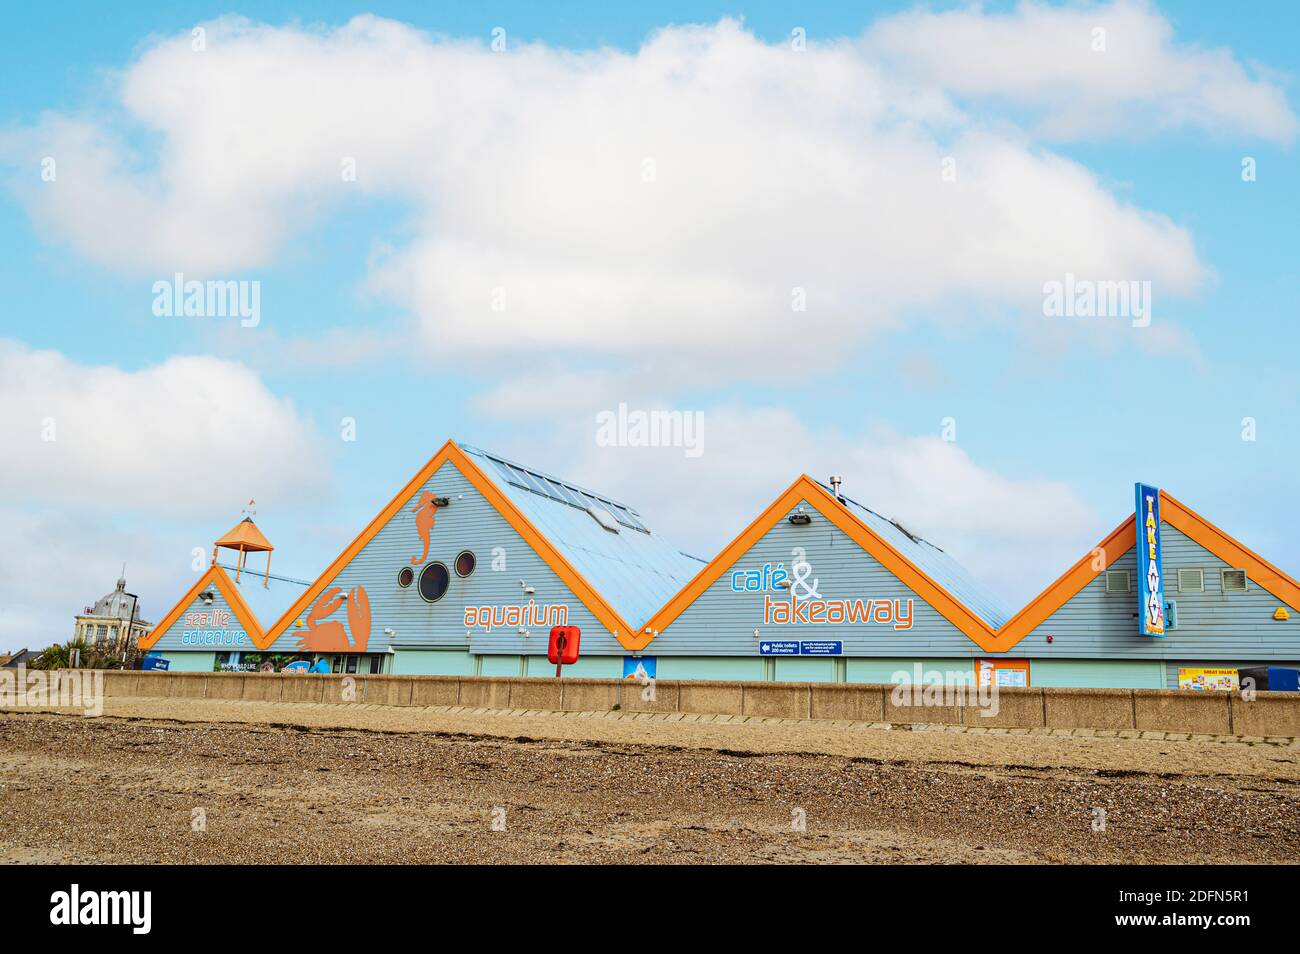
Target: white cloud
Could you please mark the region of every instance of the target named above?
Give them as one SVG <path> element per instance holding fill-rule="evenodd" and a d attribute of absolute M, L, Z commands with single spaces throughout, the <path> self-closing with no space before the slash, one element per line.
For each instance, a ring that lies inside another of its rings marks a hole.
<path fill-rule="evenodd" d="M 1043 133 L 1068 138 L 1093 138 L 1119 131 L 1151 131 L 1188 127 L 1223 135 L 1243 135 L 1284 143 L 1294 140 L 1298 122 L 1281 87 L 1265 78 L 1252 78 L 1228 49 L 1205 49 L 1175 42 L 1173 26 L 1148 3 L 1119 1 L 1111 4 L 1079 3 L 1057 6 L 1022 1 L 1009 13 L 988 13 L 978 6 L 939 13 L 919 10 L 888 18 L 875 25 L 865 37 L 865 48 L 904 76 L 963 96 L 1000 98 L 1041 111 Z"/>
<path fill-rule="evenodd" d="M 0 439 L 7 451 L 0 460 L 0 493 L 12 500 L 86 508 L 93 513 L 132 511 L 171 516 L 234 518 L 248 498 L 288 507 L 304 506 L 330 487 L 324 452 L 308 424 L 289 401 L 272 395 L 257 376 L 241 365 L 209 357 L 171 357 L 161 364 L 130 373 L 111 366 L 81 365 L 56 352 L 35 350 L 0 338 Z"/>
<path fill-rule="evenodd" d="M 653 359 L 703 368 L 714 378 L 807 372 L 841 360 L 850 346 L 926 308 L 979 318 L 985 304 L 1039 313 L 1043 281 L 1064 276 L 1151 280 L 1162 299 L 1193 294 L 1206 276 L 1187 231 L 1165 218 L 1118 200 L 1082 165 L 1036 147 L 1002 123 L 985 124 L 952 108 L 943 89 L 882 68 L 865 40 L 812 43 L 805 52 L 759 41 L 734 21 L 661 30 L 636 51 L 571 52 L 534 43 L 494 54 L 477 43 L 435 39 L 390 21 L 363 16 L 338 29 L 272 28 L 230 18 L 209 25 L 206 51 L 193 52 L 188 34 L 151 45 L 120 77 L 121 116 L 55 117 L 0 140 L 0 153 L 22 161 L 14 186 L 45 233 L 99 262 L 148 275 L 225 275 L 276 262 L 287 240 L 357 194 L 396 200 L 411 210 L 407 239 L 372 262 L 367 287 L 408 309 L 432 358 L 495 367 L 556 354 L 607 361 L 616 373 Z M 144 128 L 158 151 L 138 153 L 123 146 L 125 131 Z M 57 181 L 41 182 L 35 171 L 46 154 L 59 160 Z M 941 160 L 955 157 L 956 182 L 941 180 Z M 343 181 L 344 160 L 355 160 L 357 182 Z M 802 293 L 807 311 L 791 309 Z"/>
<path fill-rule="evenodd" d="M 189 546 L 209 546 L 211 536 L 191 543 L 174 534 L 165 536 L 139 526 L 138 521 L 112 521 L 103 508 L 75 511 L 5 508 L 0 508 L 0 517 L 6 529 L 6 546 L 0 549 L 0 651 L 43 648 L 55 642 L 65 642 L 73 635 L 73 616 L 113 589 L 125 562 L 128 591 L 138 595 L 141 617 L 155 623 L 194 580 L 188 560 Z"/>
<path fill-rule="evenodd" d="M 216 353 L 268 374 L 282 374 L 287 371 L 306 370 L 316 373 L 345 371 L 392 357 L 411 355 L 408 336 L 383 327 L 361 325 L 323 328 L 313 335 L 281 334 L 271 327 L 260 327 L 256 335 L 251 335 L 235 321 L 223 322 L 219 321 L 199 330 L 207 333 L 203 341 L 210 343 Z"/>
<path fill-rule="evenodd" d="M 700 557 L 710 559 L 803 472 L 824 482 L 832 473 L 844 477 L 843 493 L 881 514 L 897 520 L 945 550 L 1002 597 L 1013 611 L 1051 582 L 1118 521 L 1096 516 L 1068 485 L 1056 481 L 1008 476 L 975 462 L 959 444 L 943 441 L 938 435 L 904 436 L 885 429 L 854 434 L 809 425 L 788 409 L 723 407 L 704 410 L 704 454 L 688 459 L 680 448 L 597 448 L 591 432 L 565 440 L 552 434 L 501 451 L 611 494 L 636 507 L 663 537 Z"/>

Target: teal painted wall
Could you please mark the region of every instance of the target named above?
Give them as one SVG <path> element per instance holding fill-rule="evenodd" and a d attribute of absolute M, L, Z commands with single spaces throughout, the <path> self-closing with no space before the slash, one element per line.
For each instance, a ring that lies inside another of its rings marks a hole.
<path fill-rule="evenodd" d="M 520 676 L 524 674 L 523 661 L 524 657 L 516 655 L 485 655 L 479 657 L 480 664 L 479 675 L 484 676 Z"/>
<path fill-rule="evenodd" d="M 1030 687 L 1039 688 L 1165 688 L 1164 664 L 1157 660 L 1126 661 L 1122 660 L 1062 660 L 1030 659 Z"/>
<path fill-rule="evenodd" d="M 664 680 L 683 679 L 740 680 L 762 680 L 764 676 L 764 659 L 757 657 L 672 657 L 658 656 L 657 677 Z"/>
<path fill-rule="evenodd" d="M 667 680 L 767 680 L 773 671 L 776 681 L 809 682 L 837 682 L 837 663 L 842 666 L 848 683 L 892 684 L 895 673 L 903 672 L 911 682 L 919 662 L 924 679 L 933 674 L 957 673 L 967 680 L 973 678 L 973 667 L 970 659 L 849 658 L 657 657 L 658 677 Z M 1222 667 L 1225 663 L 1205 660 L 1174 662 L 1155 660 L 1031 659 L 1030 685 L 1037 688 L 1177 688 L 1178 666 Z M 463 650 L 398 650 L 393 657 L 390 672 L 399 675 L 475 676 L 475 663 L 479 661 L 479 676 L 554 677 L 554 668 L 544 656 L 486 655 L 476 657 Z M 621 678 L 624 656 L 591 656 L 565 668 L 564 675 L 571 678 Z M 160 654 L 170 662 L 172 672 L 212 672 L 216 654 L 211 652 L 171 651 Z M 1233 667 L 1247 664 L 1234 661 Z M 368 665 L 358 671 L 368 673 Z"/>
<path fill-rule="evenodd" d="M 916 663 L 922 664 L 922 679 L 930 678 L 932 673 L 938 673 L 940 677 L 949 672 L 960 674 L 963 679 L 974 680 L 973 660 L 960 658 L 939 659 L 877 658 L 849 658 L 846 662 L 846 678 L 848 682 L 880 684 L 890 684 L 894 682 L 894 674 L 900 672 L 907 673 L 904 682 L 912 683 Z"/>
<path fill-rule="evenodd" d="M 623 674 L 622 665 L 622 657 L 604 656 L 583 656 L 576 663 L 563 667 L 564 677 L 581 678 L 621 678 Z M 527 657 L 527 675 L 531 677 L 555 677 L 555 666 L 543 655 L 532 655 Z"/>
<path fill-rule="evenodd" d="M 168 672 L 212 672 L 215 664 L 215 652 L 171 651 L 160 653 L 162 657 L 168 660 L 170 664 Z"/>
<path fill-rule="evenodd" d="M 469 653 L 462 650 L 397 650 L 394 655 L 391 673 L 399 675 L 473 675 L 474 669 L 473 657 Z"/>
<path fill-rule="evenodd" d="M 835 658 L 775 657 L 775 677 L 777 681 L 805 682 L 836 682 Z"/>

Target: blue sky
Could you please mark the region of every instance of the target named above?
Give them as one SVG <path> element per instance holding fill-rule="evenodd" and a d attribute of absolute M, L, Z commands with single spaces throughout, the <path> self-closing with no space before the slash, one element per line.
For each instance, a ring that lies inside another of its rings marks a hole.
<path fill-rule="evenodd" d="M 921 529 L 1019 606 L 1126 515 L 1135 479 L 1158 484 L 1287 570 L 1300 566 L 1295 507 L 1297 294 L 1296 11 L 1288 4 L 1261 4 L 1249 18 L 1221 5 L 931 5 L 928 18 L 910 4 L 381 5 L 185 4 L 61 5 L 7 11 L 0 82 L 0 266 L 9 458 L 0 472 L 12 539 L 0 588 L 0 648 L 62 638 L 75 610 L 110 588 L 123 561 L 151 619 L 161 615 L 192 576 L 191 553 L 235 522 L 251 496 L 283 572 L 312 578 L 448 436 L 492 448 L 624 498 L 685 549 L 709 557 L 799 473 L 843 472 L 848 493 Z M 1152 321 L 1048 318 L 1041 313 L 1041 285 L 1066 273 L 1152 282 Z M 261 323 L 245 330 L 229 319 L 156 317 L 151 286 L 180 270 L 192 278 L 260 282 Z M 703 414 L 705 452 L 598 445 L 594 415 L 619 404 Z M 472 304 L 496 277 L 518 302 L 499 319 Z M 348 150 L 359 154 L 360 188 L 338 189 L 326 181 Z M 1091 60 L 1078 51 L 1100 23 L 1108 45 Z M 807 313 L 772 305 L 806 285 Z M 938 161 L 955 155 L 957 178 L 943 194 Z M 807 35 L 802 61 L 789 54 L 793 28 Z M 58 160 L 58 180 L 41 182 L 41 158 Z M 189 56 L 194 26 L 206 29 L 202 57 Z M 360 12 L 392 22 L 347 29 Z M 493 28 L 506 29 L 506 52 L 490 51 Z M 356 421 L 356 441 L 339 439 L 343 419 Z M 45 418 L 56 421 L 57 440 L 39 440 Z"/>

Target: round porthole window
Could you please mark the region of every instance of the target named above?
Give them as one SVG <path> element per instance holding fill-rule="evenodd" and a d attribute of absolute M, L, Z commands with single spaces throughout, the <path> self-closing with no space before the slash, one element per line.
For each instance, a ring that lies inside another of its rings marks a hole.
<path fill-rule="evenodd" d="M 457 574 L 462 577 L 466 577 L 473 573 L 476 566 L 476 559 L 474 553 L 467 550 L 460 553 L 457 557 L 455 563 L 455 569 Z"/>
<path fill-rule="evenodd" d="M 408 567 L 404 567 L 399 570 L 397 577 L 398 586 L 405 588 L 409 587 L 414 580 L 414 572 L 412 568 Z"/>
<path fill-rule="evenodd" d="M 449 586 L 449 574 L 447 568 L 441 563 L 435 562 L 427 565 L 421 572 L 419 580 L 419 592 L 422 598 L 429 602 L 435 602 L 444 596 Z"/>

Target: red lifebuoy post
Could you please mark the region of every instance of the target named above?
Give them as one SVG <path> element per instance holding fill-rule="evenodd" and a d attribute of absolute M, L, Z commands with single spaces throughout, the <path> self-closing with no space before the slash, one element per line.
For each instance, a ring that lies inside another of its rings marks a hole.
<path fill-rule="evenodd" d="M 562 667 L 576 662 L 579 656 L 580 642 L 580 627 L 565 625 L 553 627 L 550 633 L 548 648 L 548 660 L 556 666 L 556 677 L 560 678 L 562 674 Z"/>

